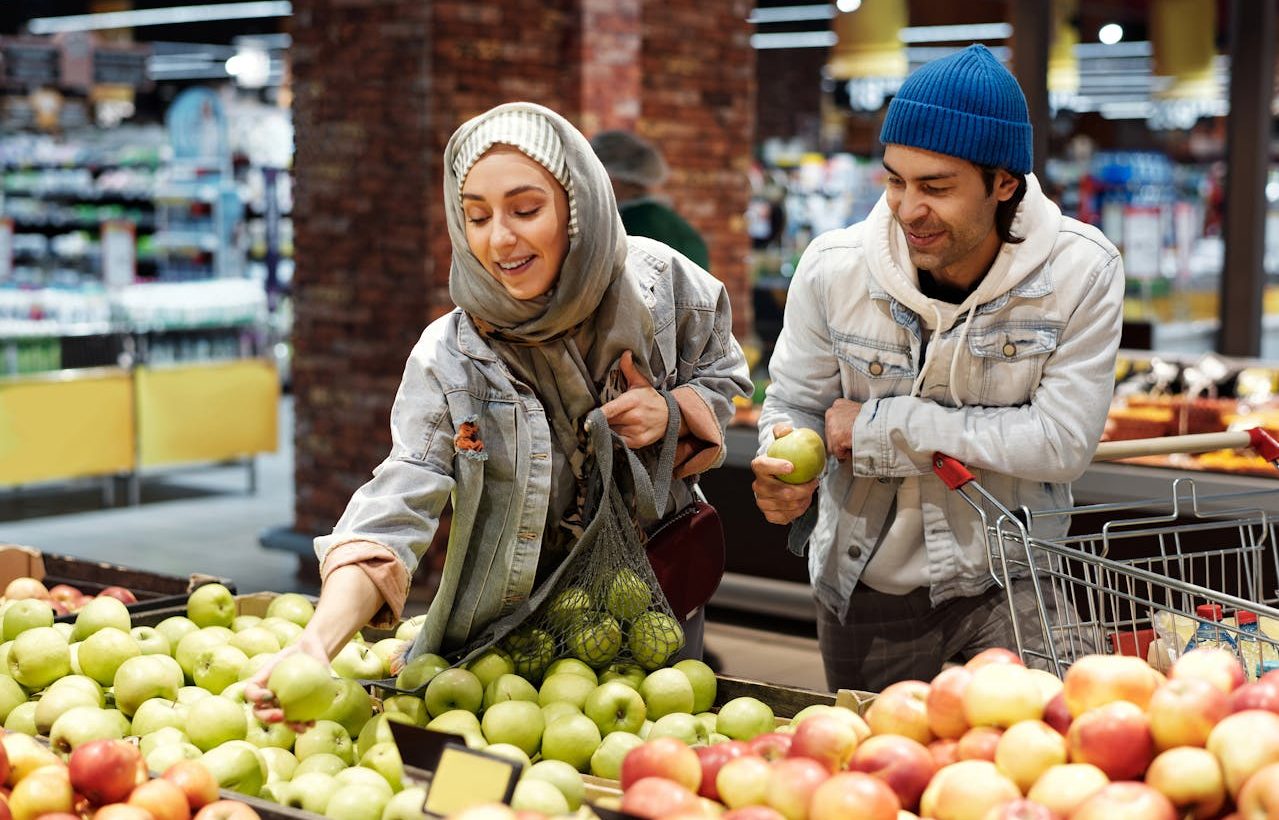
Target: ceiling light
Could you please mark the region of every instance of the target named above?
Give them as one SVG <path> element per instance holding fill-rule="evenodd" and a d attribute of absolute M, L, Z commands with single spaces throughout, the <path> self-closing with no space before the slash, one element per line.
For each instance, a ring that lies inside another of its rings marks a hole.
<path fill-rule="evenodd" d="M 225 62 L 226 72 L 236 79 L 237 84 L 244 88 L 255 89 L 264 87 L 270 78 L 271 70 L 271 60 L 266 51 L 256 48 L 243 48 Z"/>
<path fill-rule="evenodd" d="M 859 9 L 861 5 L 861 0 L 837 0 L 836 7 L 840 13 L 852 13 Z"/>
<path fill-rule="evenodd" d="M 753 48 L 760 49 L 804 48 L 817 47 L 830 47 L 836 45 L 837 37 L 833 31 L 809 31 L 802 32 L 757 33 L 752 35 L 750 41 Z"/>
<path fill-rule="evenodd" d="M 167 25 L 199 22 L 292 16 L 292 5 L 288 0 L 256 0 L 248 2 L 145 9 L 66 16 L 33 18 L 27 24 L 27 29 L 31 34 L 44 35 L 72 31 L 83 31 L 128 28 L 158 25 Z"/>
<path fill-rule="evenodd" d="M 1012 36 L 1013 28 L 1009 23 L 988 23 L 986 24 L 972 24 L 905 27 L 900 30 L 899 35 L 902 43 L 925 43 L 958 41 L 969 42 L 987 40 L 1003 40 Z"/>
<path fill-rule="evenodd" d="M 835 9 L 828 3 L 821 4 L 755 8 L 747 21 L 753 24 L 762 24 L 824 20 L 832 19 L 835 15 Z"/>
<path fill-rule="evenodd" d="M 1119 42 L 1123 39 L 1124 33 L 1122 26 L 1116 23 L 1110 23 L 1101 27 L 1098 33 L 1098 40 L 1105 45 L 1113 45 Z"/>

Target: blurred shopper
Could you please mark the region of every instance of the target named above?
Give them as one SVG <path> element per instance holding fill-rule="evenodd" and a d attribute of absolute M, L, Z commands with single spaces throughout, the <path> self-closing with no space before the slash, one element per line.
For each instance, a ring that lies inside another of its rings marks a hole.
<path fill-rule="evenodd" d="M 365 623 L 388 625 L 400 618 L 413 570 L 436 530 L 439 515 L 452 496 L 454 505 L 445 576 L 411 652 L 450 655 L 471 644 L 491 622 L 528 598 L 563 560 L 580 531 L 591 463 L 583 422 L 599 406 L 614 431 L 633 450 L 661 441 L 670 415 L 662 392 L 669 390 L 682 414 L 673 477 L 686 478 L 719 465 L 733 399 L 752 387 L 741 350 L 731 336 L 731 310 L 722 284 L 660 243 L 625 235 L 607 175 L 584 137 L 562 117 L 538 105 L 514 103 L 496 107 L 459 127 L 445 149 L 443 191 L 453 252 L 449 291 L 458 308 L 428 326 L 410 355 L 391 415 L 393 449 L 368 483 L 356 491 L 333 533 L 315 540 L 323 584 L 318 607 L 296 647 L 328 660 Z M 701 613 L 685 624 L 686 654 L 700 655 Z M 666 511 L 682 508 L 691 498 L 685 481 L 672 481 Z M 267 668 L 256 674 L 249 696 L 261 705 L 268 703 Z"/>
<path fill-rule="evenodd" d="M 709 256 L 706 243 L 698 232 L 674 210 L 655 196 L 654 191 L 668 176 L 668 168 L 662 156 L 654 146 L 633 133 L 613 130 L 599 133 L 591 141 L 591 146 L 608 172 L 627 235 L 653 238 L 678 251 L 702 268 L 709 271 Z"/>
<path fill-rule="evenodd" d="M 784 326 L 770 364 L 771 381 L 759 422 L 761 451 L 795 426 L 822 432 L 833 462 L 819 479 L 796 487 L 777 480 L 790 463 L 760 455 L 752 463 L 757 504 L 772 523 L 792 523 L 790 547 L 801 555 L 805 548 L 818 607 L 818 633 L 829 686 L 876 690 L 901 679 L 930 679 L 947 660 L 963 660 L 990 646 L 1015 647 L 1008 596 L 992 580 L 981 521 L 967 503 L 932 474 L 932 454 L 938 450 L 961 460 L 1007 507 L 1040 510 L 1070 506 L 1070 483 L 1086 469 L 1105 423 L 1120 332 L 1124 278 L 1119 252 L 1097 229 L 1068 218 L 1043 194 L 1032 170 L 1032 130 L 1023 93 L 1012 75 L 981 45 L 923 66 L 906 80 L 890 104 L 882 130 L 887 190 L 865 222 L 819 236 L 806 250 L 789 289 Z M 1039 615 L 1029 583 L 1013 584 L 1012 602 L 1027 648 L 1044 648 Z M 1065 518 L 1036 519 L 1035 534 L 1049 539 L 1066 535 Z"/>

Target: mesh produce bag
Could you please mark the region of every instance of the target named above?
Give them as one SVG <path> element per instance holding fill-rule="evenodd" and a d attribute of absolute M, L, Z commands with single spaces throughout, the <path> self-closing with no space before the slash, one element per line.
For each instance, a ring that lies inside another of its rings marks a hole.
<path fill-rule="evenodd" d="M 684 646 L 684 634 L 652 571 L 640 537 L 614 471 L 618 465 L 629 469 L 638 514 L 654 519 L 659 517 L 668 495 L 680 418 L 677 404 L 666 394 L 670 418 L 655 470 L 656 483 L 635 453 L 611 430 L 601 410 L 595 409 L 586 420 L 595 459 L 586 507 L 586 527 L 563 562 L 530 597 L 509 614 L 491 624 L 463 653 L 463 662 L 496 644 L 512 656 L 517 674 L 536 682 L 554 659 L 574 657 L 599 670 L 613 663 L 634 663 L 651 670 L 663 665 Z"/>

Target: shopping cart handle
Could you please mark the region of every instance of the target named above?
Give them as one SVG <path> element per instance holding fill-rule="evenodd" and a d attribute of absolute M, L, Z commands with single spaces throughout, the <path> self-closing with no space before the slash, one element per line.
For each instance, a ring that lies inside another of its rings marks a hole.
<path fill-rule="evenodd" d="M 1259 455 L 1271 463 L 1279 467 L 1279 442 L 1263 428 L 1255 427 L 1248 430 L 1251 448 Z"/>
<path fill-rule="evenodd" d="M 964 464 L 952 457 L 940 452 L 934 452 L 933 457 L 933 472 L 952 490 L 957 490 L 972 481 L 974 477 Z"/>

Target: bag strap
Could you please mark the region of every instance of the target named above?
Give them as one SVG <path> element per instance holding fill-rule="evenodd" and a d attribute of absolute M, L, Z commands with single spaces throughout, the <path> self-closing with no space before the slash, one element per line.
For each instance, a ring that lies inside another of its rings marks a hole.
<path fill-rule="evenodd" d="M 641 516 L 654 520 L 661 519 L 669 495 L 674 467 L 676 449 L 681 418 L 679 406 L 669 391 L 659 391 L 667 403 L 668 411 L 668 421 L 666 430 L 662 439 L 656 469 L 656 477 L 651 476 L 635 452 L 628 447 L 623 447 L 633 478 L 636 497 L 637 510 Z"/>

